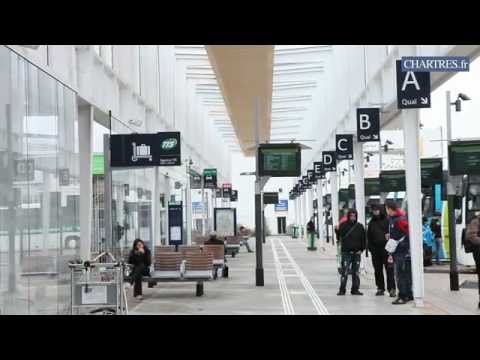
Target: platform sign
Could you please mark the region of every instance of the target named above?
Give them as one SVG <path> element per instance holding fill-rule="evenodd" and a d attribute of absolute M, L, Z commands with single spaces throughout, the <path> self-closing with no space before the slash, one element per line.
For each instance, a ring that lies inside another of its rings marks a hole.
<path fill-rule="evenodd" d="M 327 207 L 331 207 L 332 202 L 332 198 L 331 194 L 327 194 L 323 196 L 323 201 L 325 206 Z"/>
<path fill-rule="evenodd" d="M 278 204 L 279 202 L 279 197 L 278 192 L 264 192 L 263 195 L 263 203 L 264 205 L 273 204 Z"/>
<path fill-rule="evenodd" d="M 222 190 L 221 188 L 217 188 L 216 190 L 215 188 L 215 194 L 216 198 L 222 198 Z"/>
<path fill-rule="evenodd" d="M 391 170 L 385 171 L 380 172 L 380 188 L 381 192 L 399 192 L 406 191 L 406 187 L 405 172 L 404 170 Z"/>
<path fill-rule="evenodd" d="M 284 199 L 280 200 L 279 201 L 276 205 L 275 203 L 275 212 L 288 212 L 288 200 Z"/>
<path fill-rule="evenodd" d="M 313 166 L 313 170 L 315 174 L 315 178 L 318 179 L 325 179 L 325 173 L 323 169 L 323 166 L 322 162 L 314 162 Z"/>
<path fill-rule="evenodd" d="M 234 190 L 232 189 L 230 200 L 231 202 L 235 202 L 238 201 L 238 190 Z"/>
<path fill-rule="evenodd" d="M 316 179 L 315 175 L 314 170 L 307 170 L 307 177 L 310 184 L 314 184 L 316 183 Z"/>
<path fill-rule="evenodd" d="M 360 142 L 380 141 L 380 108 L 357 108 L 357 141 Z"/>
<path fill-rule="evenodd" d="M 203 172 L 203 184 L 204 188 L 212 189 L 216 189 L 217 187 L 217 169 L 204 169 Z"/>
<path fill-rule="evenodd" d="M 183 245 L 183 207 L 182 202 L 173 202 L 168 204 L 168 213 L 169 235 L 169 245 Z"/>
<path fill-rule="evenodd" d="M 422 158 L 421 161 L 421 183 L 422 187 L 430 187 L 436 184 L 443 184 L 443 165 L 442 158 Z"/>
<path fill-rule="evenodd" d="M 230 199 L 231 197 L 232 188 L 232 184 L 228 183 L 224 183 L 222 186 L 222 197 Z"/>
<path fill-rule="evenodd" d="M 406 109 L 427 108 L 431 108 L 431 99 L 430 74 L 429 72 L 407 71 L 402 71 L 401 60 L 397 60 L 396 63 L 397 95 L 397 105 L 398 109 Z"/>
<path fill-rule="evenodd" d="M 214 229 L 219 237 L 232 236 L 236 235 L 236 208 L 214 208 Z"/>
<path fill-rule="evenodd" d="M 476 175 L 480 174 L 480 141 L 455 141 L 450 144 L 448 150 L 450 175 L 454 176 L 457 175 Z"/>
<path fill-rule="evenodd" d="M 323 151 L 322 154 L 322 158 L 323 168 L 324 172 L 335 172 L 336 170 L 336 152 L 334 151 Z"/>
<path fill-rule="evenodd" d="M 365 192 L 365 196 L 369 196 L 380 195 L 380 179 L 378 178 L 365 178 L 364 180 Z"/>
<path fill-rule="evenodd" d="M 301 175 L 301 149 L 299 144 L 288 143 L 286 144 L 260 144 L 258 151 L 258 167 L 260 176 L 281 177 L 295 177 Z"/>
<path fill-rule="evenodd" d="M 309 180 L 308 176 L 302 176 L 302 181 L 303 185 L 305 188 L 306 189 L 311 189 L 312 185 Z"/>
<path fill-rule="evenodd" d="M 353 158 L 353 135 L 345 134 L 337 134 L 336 137 L 336 156 L 338 161 L 345 160 L 352 160 Z"/>
<path fill-rule="evenodd" d="M 111 163 L 111 167 L 138 167 L 161 166 L 181 166 L 181 155 L 180 132 L 162 132 L 160 133 L 126 134 L 110 135 Z"/>
<path fill-rule="evenodd" d="M 190 169 L 190 188 L 193 189 L 202 189 L 202 176 L 198 173 L 192 169 Z"/>

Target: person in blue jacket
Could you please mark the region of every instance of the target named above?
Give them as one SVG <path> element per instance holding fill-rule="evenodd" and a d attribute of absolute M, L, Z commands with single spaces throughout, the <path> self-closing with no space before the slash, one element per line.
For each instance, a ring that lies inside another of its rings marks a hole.
<path fill-rule="evenodd" d="M 430 226 L 426 217 L 423 217 L 423 250 L 424 262 L 424 266 L 430 266 L 433 264 L 432 261 L 433 254 L 434 236 Z"/>

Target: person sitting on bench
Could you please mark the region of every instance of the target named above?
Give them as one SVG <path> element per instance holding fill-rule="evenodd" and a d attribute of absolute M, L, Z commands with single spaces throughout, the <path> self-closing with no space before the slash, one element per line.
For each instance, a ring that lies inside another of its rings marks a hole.
<path fill-rule="evenodd" d="M 209 239 L 203 244 L 208 245 L 224 245 L 224 241 L 219 239 L 218 240 L 217 233 L 214 231 L 210 233 L 210 235 Z"/>
<path fill-rule="evenodd" d="M 142 300 L 142 276 L 150 276 L 151 254 L 150 250 L 147 248 L 142 240 L 137 238 L 133 243 L 133 247 L 129 254 L 128 263 L 134 266 L 132 271 L 130 283 L 134 285 L 134 289 L 133 296 L 138 300 Z M 149 282 L 149 287 L 153 287 L 151 285 Z"/>

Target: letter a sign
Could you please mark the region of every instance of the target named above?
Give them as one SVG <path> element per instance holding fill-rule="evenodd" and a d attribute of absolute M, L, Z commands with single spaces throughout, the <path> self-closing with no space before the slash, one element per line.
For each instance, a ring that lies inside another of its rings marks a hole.
<path fill-rule="evenodd" d="M 357 108 L 357 138 L 358 142 L 380 141 L 380 112 L 379 108 Z"/>
<path fill-rule="evenodd" d="M 338 135 L 337 133 L 336 138 L 336 148 L 337 160 L 352 160 L 353 158 L 353 135 L 347 135 L 349 134 L 342 135 Z"/>
<path fill-rule="evenodd" d="M 431 108 L 431 102 L 430 95 L 431 90 L 430 85 L 430 72 L 421 72 L 407 71 L 403 72 L 401 66 L 401 61 L 397 59 L 396 66 L 397 88 L 397 105 L 398 109 Z"/>
<path fill-rule="evenodd" d="M 324 172 L 332 172 L 336 171 L 336 152 L 334 151 L 325 151 L 323 152 L 322 153 L 322 158 L 323 168 Z"/>

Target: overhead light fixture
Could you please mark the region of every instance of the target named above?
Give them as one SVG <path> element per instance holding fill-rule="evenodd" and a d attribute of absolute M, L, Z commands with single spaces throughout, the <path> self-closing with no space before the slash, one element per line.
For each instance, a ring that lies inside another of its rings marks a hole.
<path fill-rule="evenodd" d="M 468 101 L 472 99 L 467 95 L 463 93 L 459 93 L 455 102 L 451 103 L 451 105 L 455 105 L 456 112 L 461 112 L 461 104 L 462 100 L 464 101 Z"/>

